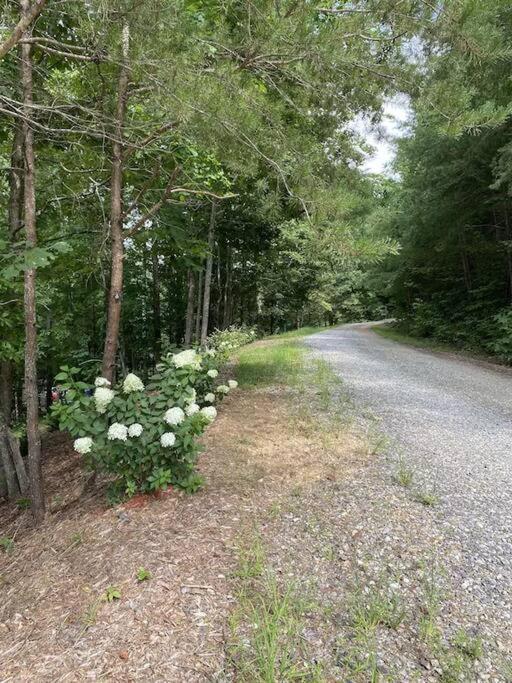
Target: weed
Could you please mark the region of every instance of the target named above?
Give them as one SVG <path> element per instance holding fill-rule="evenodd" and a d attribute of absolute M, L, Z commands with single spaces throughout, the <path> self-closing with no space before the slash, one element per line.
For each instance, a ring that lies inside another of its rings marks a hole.
<path fill-rule="evenodd" d="M 143 582 L 152 578 L 152 575 L 150 571 L 142 567 L 138 567 L 140 568 L 137 570 L 136 577 L 138 582 Z"/>
<path fill-rule="evenodd" d="M 13 539 L 9 537 L 0 537 L 0 546 L 3 550 L 5 553 L 9 554 L 14 551 L 14 546 L 15 544 Z"/>
<path fill-rule="evenodd" d="M 26 497 L 23 497 L 16 500 L 16 504 L 19 510 L 26 510 L 30 509 L 31 505 L 31 499 Z"/>
<path fill-rule="evenodd" d="M 421 579 L 423 598 L 423 615 L 419 622 L 419 630 L 420 638 L 432 648 L 437 649 L 441 638 L 441 632 L 437 625 L 437 619 L 439 615 L 440 607 L 442 596 L 438 583 L 437 571 L 434 564 L 428 570 L 424 568 Z"/>
<path fill-rule="evenodd" d="M 481 638 L 471 636 L 465 631 L 461 629 L 457 633 L 453 642 L 454 646 L 465 656 L 472 660 L 477 660 L 481 658 L 483 654 L 483 646 Z"/>
<path fill-rule="evenodd" d="M 322 553 L 322 557 L 327 560 L 329 561 L 333 561 L 336 557 L 336 552 L 335 548 L 331 545 L 327 545 L 323 548 Z"/>
<path fill-rule="evenodd" d="M 380 625 L 392 629 L 396 629 L 404 619 L 405 612 L 400 600 L 399 596 L 393 593 L 388 593 L 383 589 L 379 589 L 367 594 L 359 591 L 354 595 L 349 609 L 352 628 L 357 633 L 367 633 L 375 630 L 376 627 Z"/>
<path fill-rule="evenodd" d="M 121 593 L 119 589 L 115 586 L 111 585 L 112 586 L 108 586 L 105 592 L 102 597 L 102 600 L 106 602 L 112 602 L 121 598 Z"/>
<path fill-rule="evenodd" d="M 258 584 L 256 590 L 242 589 L 239 597 L 240 605 L 238 612 L 230 619 L 233 641 L 230 649 L 232 662 L 237 674 L 237 680 L 253 683 L 258 682 L 265 683 L 307 681 L 311 683 L 321 683 L 321 667 L 317 664 L 310 664 L 303 650 L 304 646 L 302 638 L 304 604 L 291 586 L 280 588 L 273 576 Z"/>
<path fill-rule="evenodd" d="M 84 630 L 86 630 L 91 627 L 96 623 L 98 613 L 100 606 L 100 600 L 96 598 L 93 602 L 89 604 L 82 618 Z"/>
<path fill-rule="evenodd" d="M 422 492 L 418 492 L 415 497 L 416 501 L 420 503 L 425 506 L 436 506 L 439 500 L 437 496 L 432 492 L 424 491 Z"/>
<path fill-rule="evenodd" d="M 407 466 L 403 458 L 399 458 L 398 467 L 394 475 L 394 480 L 401 486 L 407 488 L 411 486 L 414 477 L 412 469 Z"/>
<path fill-rule="evenodd" d="M 76 532 L 71 535 L 70 540 L 70 545 L 77 546 L 82 544 L 83 542 L 83 536 L 82 532 Z"/>
<path fill-rule="evenodd" d="M 281 512 L 281 506 L 278 502 L 273 502 L 270 507 L 268 513 L 268 514 L 271 519 L 277 519 L 279 516 Z"/>
<path fill-rule="evenodd" d="M 252 579 L 260 577 L 263 573 L 265 564 L 265 556 L 262 541 L 260 535 L 255 535 L 253 541 L 247 546 L 243 546 L 239 548 L 238 557 L 238 568 L 235 574 L 241 579 Z"/>

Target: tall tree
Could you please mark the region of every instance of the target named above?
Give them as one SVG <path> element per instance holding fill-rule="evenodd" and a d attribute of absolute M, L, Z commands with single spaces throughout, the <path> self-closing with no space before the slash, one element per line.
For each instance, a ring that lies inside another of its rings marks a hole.
<path fill-rule="evenodd" d="M 24 278 L 25 349 L 25 370 L 24 389 L 27 418 L 28 457 L 31 495 L 31 509 L 36 523 L 41 523 L 45 515 L 45 506 L 41 464 L 41 443 L 39 429 L 39 414 L 37 360 L 36 295 L 36 267 L 26 267 Z M 26 250 L 34 250 L 37 244 L 35 172 L 34 137 L 31 122 L 33 114 L 33 82 L 32 49 L 30 43 L 24 42 L 21 48 L 21 63 L 24 119 L 23 124 L 24 176 L 24 221 Z M 30 0 L 21 0 L 22 17 L 28 20 L 31 16 Z M 28 31 L 25 35 L 30 36 Z"/>

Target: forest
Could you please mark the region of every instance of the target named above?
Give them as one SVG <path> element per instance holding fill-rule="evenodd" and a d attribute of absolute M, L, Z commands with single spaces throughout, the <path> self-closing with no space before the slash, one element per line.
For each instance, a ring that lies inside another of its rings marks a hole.
<path fill-rule="evenodd" d="M 179 349 L 213 350 L 215 337 L 274 334 L 299 327 L 394 317 L 409 334 L 460 345 L 512 360 L 512 228 L 510 210 L 510 35 L 512 12 L 509 3 L 460 0 L 432 4 L 423 0 L 340 2 L 205 0 L 97 0 L 64 2 L 3 2 L 0 56 L 0 140 L 2 212 L 0 218 L 0 352 L 1 356 L 0 431 L 4 494 L 15 498 L 30 489 L 31 508 L 38 522 L 44 517 L 40 430 L 62 426 L 80 438 L 109 426 L 90 423 L 80 414 L 94 403 L 93 390 L 113 386 L 130 372 L 155 388 L 162 379 L 160 358 L 177 357 Z M 364 172 L 363 163 L 372 149 L 351 124 L 360 115 L 378 129 L 383 104 L 400 92 L 411 110 L 392 168 L 385 176 Z M 79 404 L 47 411 L 63 384 Z M 160 466 L 151 474 L 168 484 Z M 205 379 L 189 375 L 190 387 Z M 128 491 L 141 485 L 128 477 Z"/>

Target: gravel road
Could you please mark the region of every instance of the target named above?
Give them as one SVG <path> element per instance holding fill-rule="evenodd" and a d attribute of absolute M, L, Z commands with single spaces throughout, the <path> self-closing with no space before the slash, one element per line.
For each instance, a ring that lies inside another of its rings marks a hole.
<path fill-rule="evenodd" d="M 464 614 L 460 621 L 487 639 L 491 652 L 478 680 L 512 680 L 512 668 L 496 663 L 498 658 L 509 661 L 512 626 L 512 371 L 446 354 L 431 353 L 384 339 L 371 330 L 371 323 L 342 326 L 307 338 L 307 345 L 330 364 L 360 413 L 373 414 L 379 421 L 379 428 L 392 439 L 387 456 L 376 460 L 374 471 L 367 474 L 364 496 L 387 498 L 399 458 L 413 473 L 413 485 L 403 495 L 403 505 L 409 505 L 413 496 L 425 491 L 434 494 L 438 501 L 425 518 L 425 506 L 418 505 L 418 525 L 430 525 L 438 541 L 435 560 L 441 562 L 451 591 L 451 605 L 444 618 L 458 620 L 457 613 Z M 367 526 L 391 525 L 399 540 L 412 532 L 400 527 L 399 512 L 390 508 L 386 521 L 367 519 Z M 374 534 L 368 542 L 380 544 Z"/>

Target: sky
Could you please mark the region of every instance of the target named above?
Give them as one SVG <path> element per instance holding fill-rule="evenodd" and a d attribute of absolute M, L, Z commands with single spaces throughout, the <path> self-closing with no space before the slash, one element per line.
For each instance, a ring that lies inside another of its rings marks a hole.
<path fill-rule="evenodd" d="M 397 177 L 391 167 L 396 154 L 396 141 L 407 134 L 407 125 L 412 117 L 412 112 L 407 95 L 397 95 L 384 103 L 382 121 L 377 125 L 373 125 L 368 118 L 358 117 L 350 127 L 364 138 L 365 142 L 373 148 L 373 153 L 366 154 L 366 158 L 362 166 L 363 170 L 369 173 L 383 174 L 392 177 Z"/>

